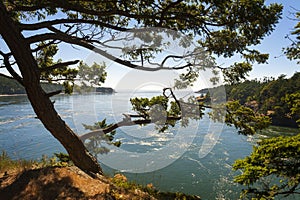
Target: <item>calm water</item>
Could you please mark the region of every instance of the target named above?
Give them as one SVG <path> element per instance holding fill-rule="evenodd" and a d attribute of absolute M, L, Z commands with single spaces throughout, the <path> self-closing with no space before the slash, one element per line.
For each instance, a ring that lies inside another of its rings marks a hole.
<path fill-rule="evenodd" d="M 118 129 L 116 139 L 122 141 L 122 145 L 120 148 L 128 152 L 135 152 L 142 153 L 154 151 L 158 151 L 172 142 L 180 130 L 190 134 L 186 136 L 193 135 L 191 142 L 178 147 L 178 153 L 175 147 L 172 151 L 167 152 L 169 157 L 178 155 L 175 160 L 168 165 L 158 170 L 145 173 L 130 173 L 129 170 L 114 169 L 104 166 L 105 172 L 111 174 L 121 171 L 125 173 L 130 179 L 141 184 L 153 183 L 154 186 L 162 190 L 168 191 L 181 192 L 198 195 L 205 199 L 238 199 L 241 187 L 232 182 L 233 176 L 237 173 L 232 171 L 231 166 L 234 160 L 250 154 L 255 139 L 238 135 L 236 130 L 231 127 L 216 125 L 217 129 L 221 130 L 220 134 L 214 132 L 214 127 L 206 117 L 201 122 L 197 122 L 197 128 L 193 122 L 187 129 L 181 129 L 177 126 L 170 130 L 165 135 L 156 133 L 154 126 L 141 127 L 137 126 Z M 39 159 L 44 155 L 52 156 L 56 152 L 65 152 L 62 147 L 43 126 L 36 117 L 26 97 L 27 96 L 0 96 L 0 150 L 6 150 L 12 158 Z M 75 131 L 80 134 L 86 133 L 81 123 L 91 124 L 104 118 L 110 123 L 114 123 L 122 119 L 121 113 L 126 113 L 130 112 L 128 98 L 128 94 L 117 93 L 113 95 L 77 95 L 67 96 L 63 95 L 53 98 L 56 108 L 62 117 L 69 125 Z M 205 147 L 204 143 L 211 137 L 215 144 L 212 149 L 201 154 L 201 148 Z M 149 96 L 154 95 L 149 93 L 141 93 L 140 96 Z M 185 148 L 182 153 L 181 148 Z"/>

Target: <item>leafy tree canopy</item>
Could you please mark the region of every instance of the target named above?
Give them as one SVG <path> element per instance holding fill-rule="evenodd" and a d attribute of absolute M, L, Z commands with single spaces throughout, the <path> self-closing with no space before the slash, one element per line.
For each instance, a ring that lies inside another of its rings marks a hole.
<path fill-rule="evenodd" d="M 292 33 L 296 38 L 296 40 L 290 39 L 288 35 L 287 37 L 292 41 L 292 44 L 288 47 L 284 49 L 284 52 L 289 59 L 294 60 L 298 60 L 298 64 L 300 61 L 299 62 L 300 56 L 300 21 L 299 23 L 300 17 L 300 12 L 297 12 L 296 14 L 296 18 L 298 22 L 296 26 L 295 25 L 295 29 Z"/>

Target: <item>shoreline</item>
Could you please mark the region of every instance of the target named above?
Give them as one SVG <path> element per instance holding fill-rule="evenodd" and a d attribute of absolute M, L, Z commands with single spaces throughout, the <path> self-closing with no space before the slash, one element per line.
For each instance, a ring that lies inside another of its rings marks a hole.
<path fill-rule="evenodd" d="M 0 97 L 13 96 L 27 96 L 27 94 L 25 93 L 21 94 L 0 94 Z"/>

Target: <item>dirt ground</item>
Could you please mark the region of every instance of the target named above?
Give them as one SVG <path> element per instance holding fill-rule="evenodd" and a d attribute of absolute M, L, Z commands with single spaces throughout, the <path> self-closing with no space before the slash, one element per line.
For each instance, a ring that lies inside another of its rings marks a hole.
<path fill-rule="evenodd" d="M 100 200 L 128 199 L 132 200 L 137 199 L 155 199 L 155 198 L 144 192 L 137 189 L 130 191 L 125 190 L 114 185 L 109 178 L 101 176 L 97 178 L 92 178 L 76 167 L 72 166 L 70 167 L 51 167 L 36 169 L 24 170 L 20 172 L 15 171 L 7 172 L 0 174 L 0 199 L 3 200 L 55 200 L 63 199 L 72 200 L 74 199 L 79 200 L 93 199 Z"/>

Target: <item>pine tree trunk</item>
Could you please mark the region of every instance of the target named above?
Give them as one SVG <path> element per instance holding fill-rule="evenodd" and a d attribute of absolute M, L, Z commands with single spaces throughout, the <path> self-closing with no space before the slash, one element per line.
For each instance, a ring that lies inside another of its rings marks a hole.
<path fill-rule="evenodd" d="M 0 2 L 0 33 L 14 57 L 23 78 L 23 83 L 27 93 L 30 102 L 37 116 L 46 128 L 65 148 L 74 164 L 87 173 L 102 173 L 102 169 L 94 157 L 92 157 L 80 139 L 68 126 L 61 118 L 55 109 L 50 99 L 43 90 L 40 84 L 38 66 L 33 56 L 29 45 L 19 29 L 18 28 L 15 23 L 10 17 L 7 12 L 3 2 Z"/>

